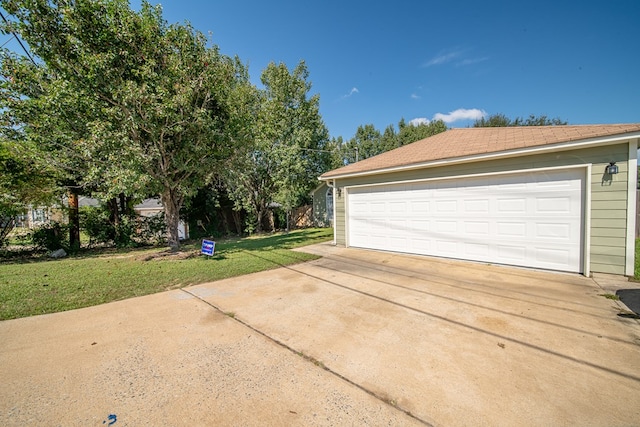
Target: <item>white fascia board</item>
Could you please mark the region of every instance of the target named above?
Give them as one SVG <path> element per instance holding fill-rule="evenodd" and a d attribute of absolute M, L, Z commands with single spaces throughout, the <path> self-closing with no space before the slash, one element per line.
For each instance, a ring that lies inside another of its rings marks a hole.
<path fill-rule="evenodd" d="M 359 172 L 341 174 L 325 178 L 320 177 L 321 180 L 329 180 L 341 178 L 349 178 L 405 171 L 417 169 L 436 167 L 446 165 L 451 165 L 508 158 L 552 152 L 566 151 L 576 149 L 589 148 L 595 146 L 601 146 L 612 145 L 640 137 L 640 132 L 634 132 L 621 135 L 615 135 L 553 144 L 499 152 L 486 153 L 469 156 L 436 160 L 420 163 Z"/>

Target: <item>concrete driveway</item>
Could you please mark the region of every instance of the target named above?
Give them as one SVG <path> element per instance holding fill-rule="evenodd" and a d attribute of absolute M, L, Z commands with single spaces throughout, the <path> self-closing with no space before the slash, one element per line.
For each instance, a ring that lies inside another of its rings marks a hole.
<path fill-rule="evenodd" d="M 575 275 L 551 273 L 342 248 L 321 244 L 302 249 L 325 257 L 312 262 L 75 311 L 0 322 L 0 425 L 243 425 L 377 425 L 492 426 L 537 425 L 625 426 L 640 425 L 640 324 L 622 303 L 601 296 L 637 286 L 615 276 L 597 275 L 595 280 Z"/>

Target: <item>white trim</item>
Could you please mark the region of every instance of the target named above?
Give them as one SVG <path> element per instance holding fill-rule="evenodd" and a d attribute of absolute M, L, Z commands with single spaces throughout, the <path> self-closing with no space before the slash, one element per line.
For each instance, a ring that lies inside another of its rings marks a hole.
<path fill-rule="evenodd" d="M 454 180 L 487 176 L 511 175 L 573 169 L 584 169 L 583 207 L 582 238 L 583 243 L 582 248 L 582 274 L 587 277 L 590 277 L 591 219 L 591 181 L 592 163 L 587 164 L 582 164 L 553 167 L 521 169 L 516 170 L 470 174 L 442 177 L 397 181 L 391 181 L 380 183 L 373 183 L 347 186 L 343 187 L 344 191 L 345 220 L 344 225 L 345 247 L 349 247 L 349 212 L 348 193 L 350 188 L 373 187 L 385 185 L 394 185 L 423 182 L 449 180 Z M 635 224 L 634 226 L 633 233 L 635 233 Z"/>
<path fill-rule="evenodd" d="M 344 231 L 345 247 L 349 247 L 350 246 L 349 237 L 349 215 L 348 192 L 348 187 L 344 187 L 343 190 L 344 190 L 343 194 L 345 215 L 344 222 Z"/>
<path fill-rule="evenodd" d="M 474 162 L 492 160 L 551 152 L 567 151 L 568 150 L 588 148 L 592 146 L 602 146 L 611 145 L 626 141 L 632 138 L 636 138 L 640 137 L 640 132 L 634 132 L 632 133 L 622 134 L 601 138 L 597 138 L 546 145 L 506 151 L 480 154 L 456 158 L 456 157 L 430 161 L 414 164 L 391 167 L 359 172 L 348 173 L 332 176 L 326 178 L 318 177 L 322 180 L 327 180 L 339 178 L 348 178 L 412 170 L 417 169 Z"/>
<path fill-rule="evenodd" d="M 586 164 L 584 196 L 584 209 L 583 216 L 584 220 L 583 231 L 584 242 L 583 251 L 583 275 L 587 277 L 591 277 L 590 264 L 591 233 L 591 194 L 592 176 L 591 178 L 592 170 L 592 164 Z"/>
<path fill-rule="evenodd" d="M 634 276 L 635 260 L 635 237 L 636 215 L 637 172 L 638 158 L 637 160 L 638 139 L 630 139 L 629 144 L 628 169 L 627 196 L 627 221 L 626 246 L 625 275 L 630 276 Z"/>
<path fill-rule="evenodd" d="M 574 165 L 539 168 L 532 168 L 502 171 L 470 174 L 447 176 L 442 176 L 409 180 L 395 181 L 388 181 L 376 183 L 353 185 L 342 187 L 346 189 L 350 188 L 369 187 L 388 185 L 405 184 L 423 182 L 449 180 L 454 180 L 468 178 L 474 178 L 486 176 L 506 175 L 515 174 L 520 174 L 532 172 L 541 172 L 559 170 L 565 170 L 575 168 L 581 168 L 590 167 L 590 164 L 578 164 Z"/>
<path fill-rule="evenodd" d="M 335 186 L 335 180 L 326 181 L 327 186 L 333 189 L 332 193 L 333 195 L 333 213 L 332 211 L 333 219 L 333 241 L 332 243 L 334 246 L 337 245 L 337 226 L 336 195 L 337 189 Z"/>

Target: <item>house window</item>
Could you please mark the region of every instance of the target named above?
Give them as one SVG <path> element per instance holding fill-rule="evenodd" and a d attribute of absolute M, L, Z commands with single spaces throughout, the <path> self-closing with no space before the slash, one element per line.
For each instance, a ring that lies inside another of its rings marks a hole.
<path fill-rule="evenodd" d="M 32 212 L 32 221 L 35 223 L 42 223 L 46 221 L 46 213 L 45 209 L 33 209 Z"/>

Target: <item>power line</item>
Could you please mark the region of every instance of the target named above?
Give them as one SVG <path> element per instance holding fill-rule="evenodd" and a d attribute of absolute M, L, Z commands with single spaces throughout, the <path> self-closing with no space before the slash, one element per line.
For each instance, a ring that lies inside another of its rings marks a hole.
<path fill-rule="evenodd" d="M 37 64 L 31 55 L 29 51 L 28 51 L 23 43 L 16 33 L 12 30 L 9 31 L 18 42 L 27 56 L 35 66 Z M 9 22 L 1 11 L 0 10 L 0 15 L 7 26 L 9 26 Z"/>

